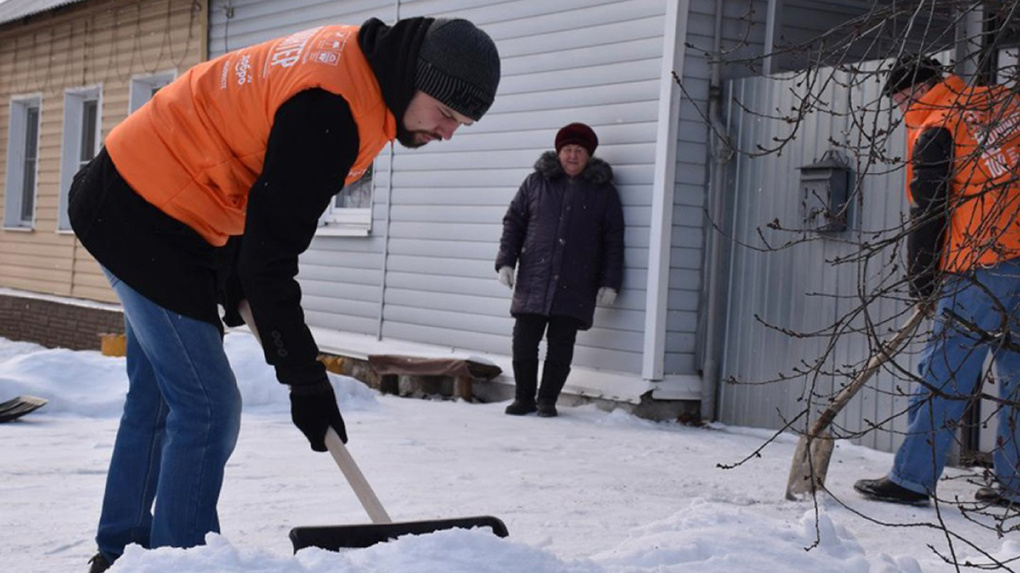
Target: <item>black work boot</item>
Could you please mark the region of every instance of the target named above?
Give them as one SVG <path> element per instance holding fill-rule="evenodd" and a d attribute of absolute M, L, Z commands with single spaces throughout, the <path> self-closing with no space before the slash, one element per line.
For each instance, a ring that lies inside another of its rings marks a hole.
<path fill-rule="evenodd" d="M 555 406 L 559 395 L 571 370 L 569 365 L 565 365 L 556 363 L 551 363 L 547 361 L 544 366 L 541 386 L 538 393 L 537 410 L 537 415 L 541 417 L 556 417 L 558 413 Z"/>
<path fill-rule="evenodd" d="M 538 373 L 538 361 L 512 361 L 515 380 L 515 400 L 505 408 L 505 413 L 509 415 L 525 415 L 536 411 L 535 395 Z"/>
<path fill-rule="evenodd" d="M 887 477 L 877 479 L 858 480 L 853 486 L 855 490 L 870 499 L 880 501 L 910 505 L 922 506 L 929 504 L 929 496 L 925 494 L 914 492 L 890 481 Z"/>
<path fill-rule="evenodd" d="M 990 503 L 995 502 L 1002 497 L 998 487 L 990 487 L 986 486 L 978 489 L 975 493 L 975 500 L 981 502 Z"/>
<path fill-rule="evenodd" d="M 1001 488 L 996 486 L 992 487 L 982 487 L 977 490 L 975 494 L 975 500 L 979 502 L 1002 507 L 1020 507 L 1020 502 L 1014 502 L 1003 494 Z"/>
<path fill-rule="evenodd" d="M 89 573 L 102 573 L 108 570 L 113 564 L 105 558 L 102 554 L 97 552 L 89 561 L 90 566 Z"/>

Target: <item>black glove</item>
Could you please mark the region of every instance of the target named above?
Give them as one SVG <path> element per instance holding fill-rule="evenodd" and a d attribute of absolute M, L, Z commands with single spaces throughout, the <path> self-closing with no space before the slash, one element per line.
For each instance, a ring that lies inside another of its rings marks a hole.
<path fill-rule="evenodd" d="M 295 425 L 308 439 L 314 451 L 323 452 L 327 450 L 325 443 L 325 436 L 328 428 L 332 427 L 337 433 L 343 443 L 347 443 L 347 436 L 344 422 L 338 408 L 334 390 L 327 379 L 313 384 L 291 386 L 290 396 L 292 420 Z"/>

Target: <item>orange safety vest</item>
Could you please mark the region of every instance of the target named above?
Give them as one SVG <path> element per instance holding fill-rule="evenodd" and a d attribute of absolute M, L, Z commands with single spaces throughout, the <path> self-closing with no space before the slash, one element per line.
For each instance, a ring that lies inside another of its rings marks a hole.
<path fill-rule="evenodd" d="M 358 128 L 360 144 L 357 157 L 344 182 L 348 184 L 360 178 L 383 147 L 396 137 L 396 120 L 385 104 L 378 83 L 358 43 L 358 26 L 335 25 L 315 28 L 232 52 L 193 67 L 111 131 L 105 145 L 120 174 L 138 194 L 170 216 L 188 225 L 213 245 L 222 246 L 230 236 L 243 234 L 249 190 L 262 170 L 273 119 L 279 107 L 298 92 L 318 87 L 345 98 Z"/>
<path fill-rule="evenodd" d="M 911 200 L 909 184 L 913 177 L 912 158 L 915 143 L 922 132 L 932 128 L 945 128 L 952 134 L 955 145 L 951 184 L 948 197 L 949 227 L 945 235 L 940 269 L 951 272 L 965 272 L 976 267 L 993 265 L 1001 261 L 1020 257 L 1020 185 L 1017 181 L 1017 168 L 1020 157 L 1020 100 L 1002 86 L 968 87 L 962 79 L 954 74 L 935 86 L 909 108 L 905 116 L 907 131 L 907 195 Z"/>

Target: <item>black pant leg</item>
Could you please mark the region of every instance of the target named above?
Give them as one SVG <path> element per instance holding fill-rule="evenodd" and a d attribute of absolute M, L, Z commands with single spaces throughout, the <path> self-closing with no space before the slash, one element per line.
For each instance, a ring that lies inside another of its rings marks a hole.
<path fill-rule="evenodd" d="M 553 316 L 548 318 L 547 347 L 546 362 L 557 364 L 564 367 L 569 367 L 572 362 L 577 333 L 581 325 L 580 321 L 572 317 L 560 316 Z"/>
<path fill-rule="evenodd" d="M 539 345 L 544 334 L 549 321 L 549 317 L 533 314 L 517 315 L 513 332 L 513 360 L 523 362 L 538 362 L 538 353 Z"/>

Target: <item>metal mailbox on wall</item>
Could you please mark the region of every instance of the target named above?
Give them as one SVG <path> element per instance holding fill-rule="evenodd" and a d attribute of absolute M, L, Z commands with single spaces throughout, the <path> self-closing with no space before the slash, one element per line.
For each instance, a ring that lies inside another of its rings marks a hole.
<path fill-rule="evenodd" d="M 805 230 L 823 233 L 841 232 L 847 229 L 848 219 L 850 176 L 850 169 L 846 161 L 836 153 L 830 150 L 824 154 L 821 160 L 811 164 L 799 167 L 802 209 Z"/>

